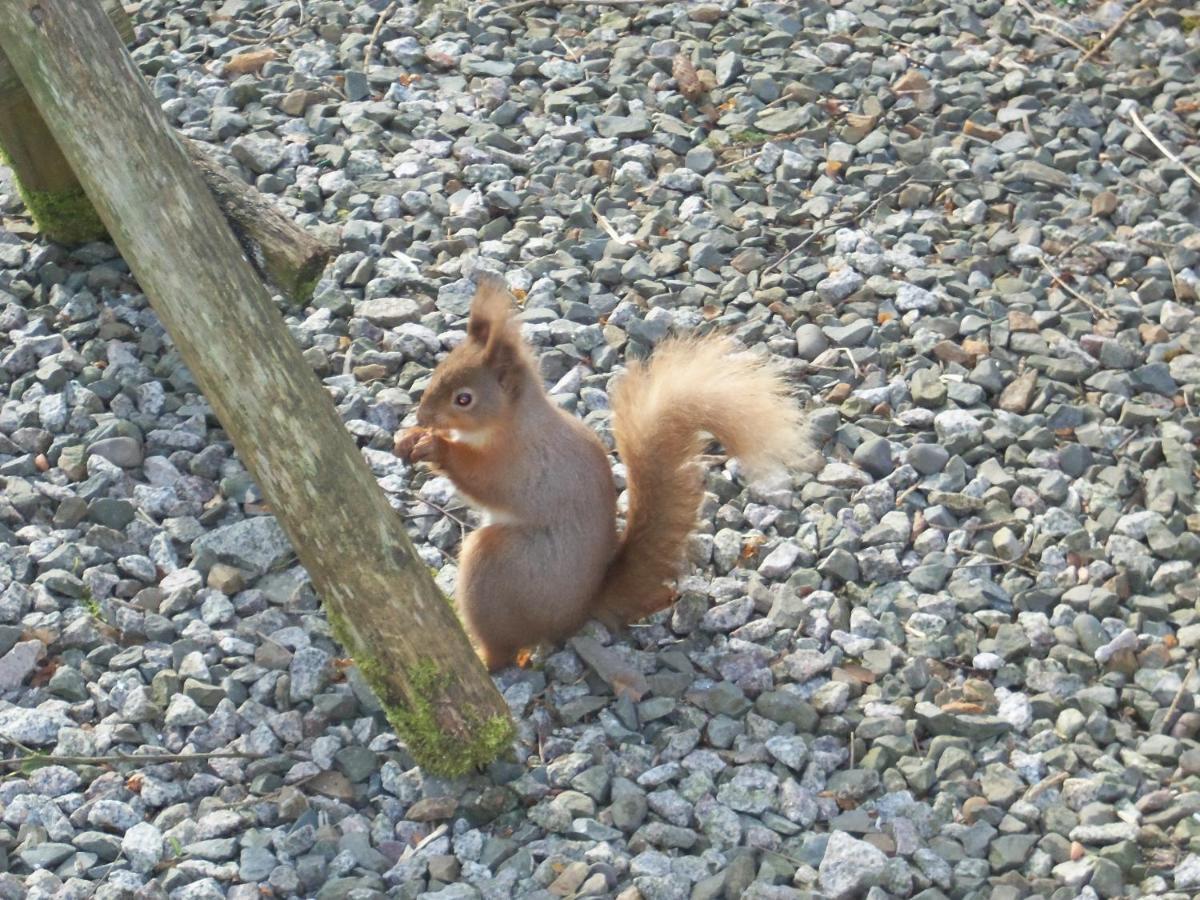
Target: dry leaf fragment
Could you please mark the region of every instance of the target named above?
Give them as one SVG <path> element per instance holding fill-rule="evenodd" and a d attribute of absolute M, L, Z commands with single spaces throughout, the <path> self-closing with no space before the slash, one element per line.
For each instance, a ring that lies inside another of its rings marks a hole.
<path fill-rule="evenodd" d="M 916 69 L 910 69 L 898 78 L 891 88 L 894 94 L 907 94 L 920 93 L 931 89 L 928 79 Z"/>
<path fill-rule="evenodd" d="M 982 714 L 985 710 L 980 704 L 963 701 L 952 701 L 941 705 L 940 709 L 944 712 L 956 714 Z"/>
<path fill-rule="evenodd" d="M 248 51 L 234 55 L 225 65 L 225 72 L 230 75 L 237 76 L 251 73 L 258 74 L 268 62 L 278 59 L 279 55 L 274 50 L 267 48 L 265 49 Z"/>
<path fill-rule="evenodd" d="M 963 133 L 971 137 L 990 142 L 996 141 L 1003 137 L 1005 132 L 1000 128 L 986 126 L 968 119 L 963 125 Z"/>
<path fill-rule="evenodd" d="M 673 58 L 672 73 L 681 94 L 690 101 L 695 102 L 704 94 L 704 89 L 699 79 L 696 68 L 686 54 L 680 53 Z"/>
<path fill-rule="evenodd" d="M 876 679 L 875 673 L 863 666 L 858 664 L 851 663 L 840 666 L 841 671 L 854 680 L 864 685 L 875 683 Z"/>

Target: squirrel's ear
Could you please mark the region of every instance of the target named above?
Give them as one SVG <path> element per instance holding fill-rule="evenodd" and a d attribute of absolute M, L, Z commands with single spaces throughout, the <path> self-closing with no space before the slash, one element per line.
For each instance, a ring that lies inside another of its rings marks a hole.
<path fill-rule="evenodd" d="M 511 312 L 511 302 L 510 295 L 504 282 L 500 277 L 489 273 L 480 273 L 477 277 L 476 292 L 473 299 L 468 324 L 468 339 L 486 347 L 506 326 Z"/>
<path fill-rule="evenodd" d="M 486 346 L 484 357 L 487 366 L 495 376 L 503 389 L 511 393 L 517 385 L 522 366 L 522 348 L 515 342 L 512 334 L 506 331 L 496 331 Z"/>

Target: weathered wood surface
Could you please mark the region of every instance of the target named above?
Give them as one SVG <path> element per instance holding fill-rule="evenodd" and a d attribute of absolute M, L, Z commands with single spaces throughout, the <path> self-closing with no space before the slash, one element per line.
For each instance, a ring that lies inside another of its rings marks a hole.
<path fill-rule="evenodd" d="M 70 244 L 103 236 L 75 175 L 4 52 L 0 48 L 0 140 L 35 220 L 48 238 Z M 297 303 L 306 303 L 334 250 L 297 225 L 273 203 L 215 161 L 199 142 L 185 141 L 185 145 L 258 272 L 270 284 Z M 105 11 L 124 45 L 133 40 L 133 25 L 119 0 L 101 0 Z"/>
<path fill-rule="evenodd" d="M 66 191 L 78 186 L 78 182 L 29 96 L 19 85 L 17 89 L 0 94 L 0 144 L 4 149 L 9 164 L 29 188 L 46 191 Z"/>
<path fill-rule="evenodd" d="M 0 148 L 4 148 L 0 160 L 13 170 L 25 205 L 43 233 L 52 240 L 67 243 L 78 243 L 103 237 L 103 228 L 66 160 L 4 53 L 0 49 Z M 102 0 L 105 11 L 125 42 L 132 41 L 133 27 L 119 0 Z"/>
<path fill-rule="evenodd" d="M 109 20 L 118 33 L 123 47 L 133 42 L 134 30 L 132 20 L 127 13 L 121 0 L 100 0 L 100 4 Z M 0 47 L 0 113 L 6 112 L 3 106 L 4 98 L 14 92 L 24 93 L 23 85 L 2 49 Z"/>
<path fill-rule="evenodd" d="M 258 272 L 266 281 L 295 302 L 301 304 L 308 301 L 334 250 L 332 246 L 314 236 L 287 217 L 275 204 L 217 162 L 202 143 L 183 138 L 183 144 Z"/>
<path fill-rule="evenodd" d="M 291 540 L 338 630 L 421 764 L 437 772 L 458 772 L 490 759 L 507 747 L 512 734 L 508 708 L 478 661 L 453 612 L 433 582 L 337 414 L 332 401 L 305 362 L 204 183 L 96 0 L 0 0 L 0 43 L 195 378 Z"/>

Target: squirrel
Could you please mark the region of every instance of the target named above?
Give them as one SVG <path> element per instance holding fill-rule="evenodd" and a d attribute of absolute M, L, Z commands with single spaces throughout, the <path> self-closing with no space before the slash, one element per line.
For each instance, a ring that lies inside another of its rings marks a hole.
<path fill-rule="evenodd" d="M 470 310 L 466 339 L 437 366 L 419 402 L 416 426 L 396 433 L 394 453 L 408 463 L 424 462 L 448 477 L 469 502 L 484 513 L 484 524 L 465 538 L 459 558 L 457 606 L 469 634 L 489 672 L 510 665 L 521 651 L 570 637 L 592 617 L 618 628 L 669 606 L 675 598 L 670 583 L 679 575 L 704 491 L 699 457 L 711 435 L 752 474 L 792 467 L 813 456 L 800 411 L 777 365 L 743 352 L 732 340 L 719 336 L 671 338 L 659 344 L 647 362 L 631 362 L 611 393 L 615 444 L 627 471 L 628 506 L 624 531 L 617 534 L 617 493 L 607 452 L 595 432 L 549 398 L 531 349 L 521 337 L 508 290 L 499 276 L 480 275 Z"/>

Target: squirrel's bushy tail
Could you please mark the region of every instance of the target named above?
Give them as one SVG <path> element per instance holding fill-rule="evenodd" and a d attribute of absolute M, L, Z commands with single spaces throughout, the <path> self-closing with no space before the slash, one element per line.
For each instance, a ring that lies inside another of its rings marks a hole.
<path fill-rule="evenodd" d="M 596 602 L 596 615 L 605 621 L 632 622 L 670 604 L 673 593 L 668 583 L 677 577 L 703 494 L 702 471 L 696 461 L 711 435 L 753 475 L 801 464 L 814 453 L 805 437 L 802 414 L 777 366 L 744 351 L 725 337 L 671 339 L 658 347 L 647 363 L 632 363 L 611 394 L 616 447 L 627 470 L 628 508 L 625 531 Z"/>

